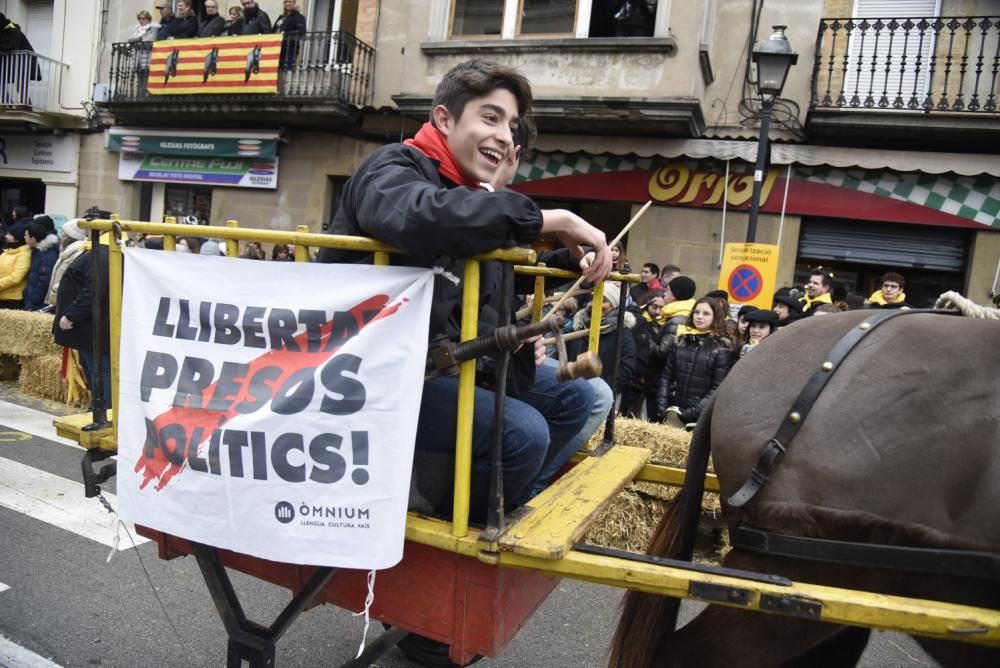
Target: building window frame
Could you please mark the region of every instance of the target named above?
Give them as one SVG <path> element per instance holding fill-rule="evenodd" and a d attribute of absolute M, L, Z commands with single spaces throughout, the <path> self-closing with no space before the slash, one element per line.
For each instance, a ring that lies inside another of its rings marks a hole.
<path fill-rule="evenodd" d="M 585 39 L 589 37 L 589 33 L 593 0 L 576 0 L 576 11 L 574 31 L 565 33 L 531 33 L 525 34 L 521 32 L 521 17 L 523 0 L 503 0 L 503 11 L 500 35 L 453 35 L 455 8 L 458 0 L 431 0 L 430 21 L 428 39 L 432 41 L 489 41 L 521 39 L 525 40 L 540 39 Z M 655 19 L 653 38 L 669 38 L 669 22 L 672 0 L 658 0 Z M 624 40 L 635 38 L 618 38 Z"/>

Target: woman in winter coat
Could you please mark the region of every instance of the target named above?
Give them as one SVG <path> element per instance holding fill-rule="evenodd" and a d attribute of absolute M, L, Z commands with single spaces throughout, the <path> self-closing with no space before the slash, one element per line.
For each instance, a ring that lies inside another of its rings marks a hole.
<path fill-rule="evenodd" d="M 39 310 L 44 306 L 54 266 L 59 256 L 59 241 L 57 236 L 49 232 L 44 223 L 39 220 L 35 220 L 27 226 L 25 238 L 26 244 L 32 249 L 30 265 L 26 286 L 24 292 L 24 310 L 31 311 Z"/>
<path fill-rule="evenodd" d="M 85 251 L 86 235 L 84 230 L 80 228 L 78 223 L 82 219 L 72 219 L 65 223 L 61 231 L 61 250 L 52 271 L 52 276 L 45 302 L 50 305 L 55 305 L 59 285 L 63 275 L 73 261 Z"/>
<path fill-rule="evenodd" d="M 9 226 L 4 239 L 5 250 L 0 255 L 0 308 L 20 310 L 23 306 L 25 289 L 31 260 L 31 248 L 24 244 L 26 225 L 19 222 Z"/>
<path fill-rule="evenodd" d="M 726 318 L 722 300 L 704 297 L 697 301 L 686 323 L 678 328 L 676 344 L 672 347 L 667 355 L 657 388 L 656 415 L 660 421 L 671 419 L 686 425 L 695 423 L 710 398 L 727 374 L 732 364 L 732 343 L 726 336 Z"/>

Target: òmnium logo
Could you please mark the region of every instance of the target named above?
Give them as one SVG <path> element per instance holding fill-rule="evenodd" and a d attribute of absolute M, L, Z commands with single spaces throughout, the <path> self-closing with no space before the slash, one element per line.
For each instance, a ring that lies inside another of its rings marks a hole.
<path fill-rule="evenodd" d="M 295 513 L 294 506 L 288 502 L 282 501 L 277 503 L 274 511 L 276 519 L 280 522 L 285 524 L 289 523 L 294 519 Z"/>

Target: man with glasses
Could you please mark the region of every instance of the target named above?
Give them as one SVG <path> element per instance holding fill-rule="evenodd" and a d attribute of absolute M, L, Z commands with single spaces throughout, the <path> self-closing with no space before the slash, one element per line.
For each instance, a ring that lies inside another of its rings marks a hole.
<path fill-rule="evenodd" d="M 243 35 L 262 34 L 268 34 L 272 32 L 272 26 L 271 21 L 266 12 L 260 8 L 255 0 L 241 0 L 243 11 Z"/>
<path fill-rule="evenodd" d="M 901 275 L 895 272 L 886 272 L 880 279 L 880 289 L 876 290 L 869 298 L 866 303 L 867 308 L 908 308 L 911 306 L 905 302 L 906 296 L 903 290 L 905 287 L 905 280 Z"/>

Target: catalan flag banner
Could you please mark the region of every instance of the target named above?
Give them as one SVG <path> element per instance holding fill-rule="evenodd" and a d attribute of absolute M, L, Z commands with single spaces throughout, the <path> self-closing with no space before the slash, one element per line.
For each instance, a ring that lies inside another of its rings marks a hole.
<path fill-rule="evenodd" d="M 282 35 L 274 34 L 157 41 L 153 43 L 147 89 L 150 94 L 158 95 L 250 93 L 277 93 L 277 88 Z"/>

